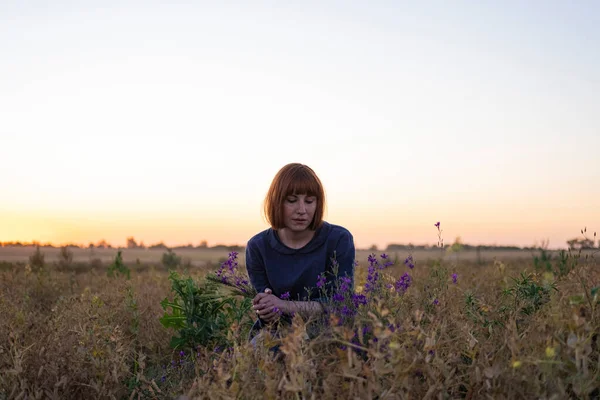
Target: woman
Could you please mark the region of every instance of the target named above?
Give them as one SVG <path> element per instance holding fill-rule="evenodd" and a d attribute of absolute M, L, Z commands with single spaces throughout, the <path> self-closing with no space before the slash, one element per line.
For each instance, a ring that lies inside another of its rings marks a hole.
<path fill-rule="evenodd" d="M 272 182 L 264 203 L 264 214 L 271 228 L 259 233 L 250 239 L 246 248 L 246 267 L 251 282 L 258 294 L 253 300 L 253 307 L 259 318 L 252 329 L 251 336 L 267 323 L 271 323 L 283 316 L 287 318 L 297 312 L 304 312 L 311 315 L 322 314 L 325 310 L 322 304 L 326 299 L 323 294 L 330 294 L 334 284 L 334 278 L 348 276 L 353 282 L 354 274 L 355 248 L 352 235 L 347 229 L 323 221 L 325 205 L 325 194 L 321 182 L 312 169 L 305 165 L 294 163 L 285 166 L 278 172 Z"/>

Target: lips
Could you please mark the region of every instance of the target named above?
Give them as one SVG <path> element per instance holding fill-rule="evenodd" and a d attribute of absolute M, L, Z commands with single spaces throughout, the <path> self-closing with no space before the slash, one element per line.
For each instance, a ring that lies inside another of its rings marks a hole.
<path fill-rule="evenodd" d="M 308 221 L 304 219 L 292 219 L 294 222 L 299 223 L 305 223 Z"/>

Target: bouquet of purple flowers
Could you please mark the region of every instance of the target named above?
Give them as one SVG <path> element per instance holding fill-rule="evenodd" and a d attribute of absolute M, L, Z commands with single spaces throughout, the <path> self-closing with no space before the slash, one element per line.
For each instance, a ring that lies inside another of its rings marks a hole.
<path fill-rule="evenodd" d="M 244 271 L 240 270 L 237 259 L 238 253 L 233 251 L 228 254 L 228 259 L 221 263 L 220 267 L 215 273 L 209 273 L 206 277 L 206 281 L 214 282 L 227 287 L 231 290 L 232 294 L 252 299 L 258 294 L 250 282 L 248 276 Z"/>

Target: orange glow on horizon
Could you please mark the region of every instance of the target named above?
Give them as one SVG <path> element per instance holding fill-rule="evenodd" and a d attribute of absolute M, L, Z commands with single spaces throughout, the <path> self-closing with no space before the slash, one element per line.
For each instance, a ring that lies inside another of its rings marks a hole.
<path fill-rule="evenodd" d="M 585 220 L 585 211 L 554 214 L 551 221 L 544 217 L 548 210 L 529 210 L 517 217 L 509 210 L 498 210 L 494 215 L 488 210 L 482 210 L 481 214 L 456 211 L 450 216 L 447 210 L 441 213 L 439 218 L 431 218 L 423 211 L 402 216 L 402 211 L 369 209 L 359 215 L 341 210 L 325 220 L 347 227 L 353 234 L 357 248 L 367 248 L 374 244 L 384 250 L 390 243 L 424 245 L 433 245 L 437 243 L 437 231 L 433 224 L 440 220 L 444 242 L 451 245 L 458 236 L 466 244 L 533 246 L 549 238 L 551 248 L 563 248 L 568 239 L 580 236 L 580 229 L 588 227 L 589 236 L 593 235 L 593 226 Z M 162 242 L 171 247 L 191 244 L 195 246 L 205 240 L 210 247 L 217 244 L 244 245 L 250 237 L 268 227 L 260 218 L 238 215 L 185 218 L 166 215 L 144 218 L 135 215 L 127 217 L 123 215 L 95 217 L 74 216 L 68 218 L 64 215 L 57 217 L 35 215 L 2 213 L 0 217 L 0 242 L 42 243 L 86 245 L 104 240 L 115 246 L 124 246 L 128 237 L 133 236 L 139 244 L 143 242 L 146 246 Z"/>

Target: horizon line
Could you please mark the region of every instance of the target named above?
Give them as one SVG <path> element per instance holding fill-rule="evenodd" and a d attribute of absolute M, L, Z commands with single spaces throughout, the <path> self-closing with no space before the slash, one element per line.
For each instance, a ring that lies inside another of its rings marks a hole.
<path fill-rule="evenodd" d="M 239 249 L 245 249 L 245 245 L 234 243 L 236 244 L 217 243 L 211 246 L 209 246 L 206 240 L 201 241 L 199 245 L 193 245 L 192 243 L 169 246 L 162 241 L 153 244 L 147 245 L 142 242 L 133 246 L 129 245 L 113 245 L 105 240 L 101 240 L 96 243 L 80 244 L 72 242 L 60 243 L 33 241 L 28 242 L 22 241 L 0 241 L 0 248 L 9 247 L 30 247 L 53 248 L 57 249 L 65 247 L 84 249 L 111 249 L 120 250 L 127 249 L 131 250 L 184 249 L 211 249 L 224 248 L 232 250 Z M 489 249 L 534 250 L 540 249 L 555 250 L 565 249 L 563 247 L 551 247 L 542 243 L 541 245 L 535 244 L 530 246 L 526 246 L 494 244 L 473 244 L 460 242 L 460 247 L 466 250 Z M 382 251 L 414 249 L 434 249 L 442 247 L 438 244 L 434 244 L 424 243 L 420 244 L 392 242 L 381 248 L 379 246 L 361 247 L 356 246 L 356 251 Z M 584 248 L 595 249 L 595 241 L 588 238 L 590 246 Z M 444 243 L 442 248 L 447 249 L 452 248 L 454 244 Z M 586 241 L 585 237 L 583 240 L 578 239 L 573 243 L 580 244 Z M 597 247 L 600 248 L 600 240 Z M 567 245 L 567 249 L 572 248 Z M 462 250 L 458 247 L 457 251 Z"/>

